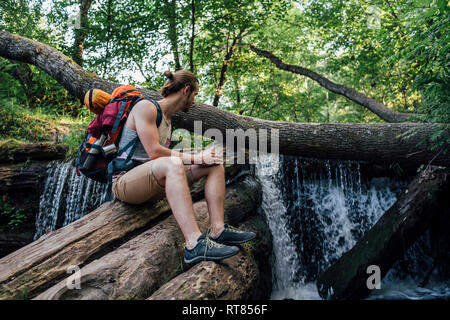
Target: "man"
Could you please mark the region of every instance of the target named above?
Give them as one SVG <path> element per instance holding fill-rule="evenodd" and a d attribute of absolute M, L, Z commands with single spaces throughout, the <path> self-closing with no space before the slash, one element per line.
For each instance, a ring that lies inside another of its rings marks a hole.
<path fill-rule="evenodd" d="M 161 198 L 165 195 L 185 239 L 184 262 L 189 263 L 205 260 L 211 260 L 215 261 L 230 257 L 238 253 L 239 248 L 233 245 L 243 243 L 254 238 L 254 233 L 241 231 L 224 224 L 225 179 L 224 174 L 224 168 L 220 156 L 211 151 L 194 154 L 182 153 L 168 149 L 171 136 L 171 118 L 174 113 L 182 110 L 187 113 L 193 104 L 199 89 L 199 83 L 194 74 L 181 69 L 173 74 L 168 71 L 164 72 L 168 80 L 161 89 L 161 93 L 164 98 L 158 103 L 163 114 L 160 126 L 156 126 L 157 112 L 157 106 L 148 100 L 142 100 L 135 105 L 129 115 L 124 127 L 119 147 L 120 150 L 138 135 L 139 142 L 133 154 L 133 159 L 144 163 L 126 172 L 122 172 L 115 177 L 113 184 L 113 192 L 116 197 L 125 202 L 136 204 Z M 195 219 L 193 205 L 189 188 L 192 183 L 198 180 L 206 175 L 205 193 L 210 219 L 210 228 L 207 232 L 202 234 Z M 127 157 L 126 151 L 121 157 Z"/>

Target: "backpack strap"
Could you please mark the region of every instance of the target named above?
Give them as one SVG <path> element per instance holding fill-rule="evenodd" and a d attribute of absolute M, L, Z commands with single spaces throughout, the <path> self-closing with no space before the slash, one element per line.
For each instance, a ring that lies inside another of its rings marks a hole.
<path fill-rule="evenodd" d="M 131 149 L 128 154 L 126 159 L 118 159 L 117 157 L 111 161 L 108 165 L 107 170 L 107 189 L 106 200 L 111 202 L 112 198 L 112 178 L 113 174 L 117 171 L 127 171 L 134 167 L 134 163 L 132 159 L 131 159 L 136 149 L 139 139 L 140 138 L 136 137 L 130 141 L 127 145 L 117 152 L 117 155 L 121 155 L 124 151 L 131 147 Z"/>
<path fill-rule="evenodd" d="M 157 127 L 159 127 L 162 121 L 162 110 L 160 106 L 157 101 L 150 98 L 140 97 L 142 98 L 137 99 L 135 103 L 132 106 L 131 105 L 129 110 L 138 102 L 143 101 L 141 100 L 146 100 L 152 102 L 155 106 L 157 110 L 157 116 L 156 123 Z"/>
<path fill-rule="evenodd" d="M 93 109 L 92 102 L 92 97 L 94 89 L 92 87 L 89 91 L 89 102 L 88 100 L 89 104 L 89 109 L 91 110 Z"/>
<path fill-rule="evenodd" d="M 123 100 L 121 104 L 121 106 L 115 120 L 115 122 L 113 126 L 112 131 L 113 134 L 116 133 L 117 130 L 120 123 L 120 121 L 123 115 L 127 102 L 126 100 Z"/>
<path fill-rule="evenodd" d="M 136 92 L 139 90 L 135 89 L 130 89 L 132 90 L 125 91 L 121 93 L 120 92 L 120 96 L 126 95 L 127 94 L 131 92 Z"/>

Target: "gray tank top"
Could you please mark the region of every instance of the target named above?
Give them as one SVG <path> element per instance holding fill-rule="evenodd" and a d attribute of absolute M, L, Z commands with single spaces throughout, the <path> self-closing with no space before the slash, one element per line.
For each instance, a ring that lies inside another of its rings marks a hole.
<path fill-rule="evenodd" d="M 171 122 L 170 124 L 163 115 L 160 126 L 158 128 L 160 138 L 160 142 L 161 146 L 168 148 L 170 144 L 172 131 Z M 124 126 L 118 149 L 120 150 L 126 146 L 130 141 L 137 137 L 137 132 Z M 141 161 L 145 162 L 151 160 L 144 148 L 140 140 L 137 144 L 135 151 L 132 157 L 133 160 Z M 121 159 L 126 159 L 131 148 L 130 147 L 117 157 Z"/>

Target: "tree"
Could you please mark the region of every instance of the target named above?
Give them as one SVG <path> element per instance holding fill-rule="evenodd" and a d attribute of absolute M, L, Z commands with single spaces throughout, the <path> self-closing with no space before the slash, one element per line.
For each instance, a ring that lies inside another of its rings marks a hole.
<path fill-rule="evenodd" d="M 205 1 L 202 10 L 207 13 L 199 19 L 200 28 L 204 31 L 197 36 L 197 51 L 200 52 L 200 58 L 208 62 L 203 64 L 203 68 L 211 77 L 207 81 L 214 86 L 213 93 L 214 98 L 212 104 L 218 107 L 227 79 L 227 74 L 236 58 L 236 49 L 237 45 L 242 39 L 258 29 L 266 23 L 270 17 L 274 17 L 278 15 L 289 6 L 288 1 L 281 0 L 277 1 L 261 1 L 226 0 L 222 1 Z"/>
<path fill-rule="evenodd" d="M 84 44 L 86 36 L 86 33 L 88 25 L 87 18 L 88 20 L 88 12 L 91 6 L 92 0 L 80 0 L 79 13 L 80 24 L 80 28 L 75 28 L 75 32 L 74 52 L 73 57 L 74 61 L 81 66 L 83 65 L 83 60 Z"/>
<path fill-rule="evenodd" d="M 167 18 L 168 23 L 167 34 L 171 44 L 171 49 L 173 53 L 175 64 L 175 71 L 182 69 L 181 66 L 178 47 L 177 21 L 176 6 L 176 0 L 164 0 L 164 5 L 163 9 Z"/>
<path fill-rule="evenodd" d="M 204 104 L 198 103 L 189 113 L 181 115 L 174 115 L 173 124 L 178 128 L 184 128 L 193 132 L 195 120 L 202 120 L 202 135 L 208 128 L 216 128 L 226 137 L 227 129 L 255 130 L 256 137 L 260 142 L 257 147 L 267 146 L 269 151 L 275 152 L 271 148 L 272 136 L 270 131 L 266 137 L 260 129 L 270 130 L 277 129 L 279 133 L 272 138 L 279 140 L 279 151 L 284 154 L 299 155 L 309 157 L 331 159 L 343 159 L 367 161 L 378 163 L 391 163 L 395 162 L 412 165 L 432 163 L 436 165 L 450 166 L 450 155 L 439 153 L 435 154 L 428 151 L 430 141 L 435 125 L 411 123 L 393 124 L 302 124 L 270 121 L 236 115 Z M 95 75 L 84 70 L 69 58 L 56 50 L 44 44 L 0 30 L 0 56 L 28 63 L 34 64 L 52 76 L 73 95 L 81 99 L 90 88 L 95 87 L 110 92 L 119 85 L 104 80 Z M 143 90 L 144 95 L 157 99 L 161 98 L 158 92 Z M 417 130 L 420 134 L 405 138 L 400 136 L 411 129 Z"/>

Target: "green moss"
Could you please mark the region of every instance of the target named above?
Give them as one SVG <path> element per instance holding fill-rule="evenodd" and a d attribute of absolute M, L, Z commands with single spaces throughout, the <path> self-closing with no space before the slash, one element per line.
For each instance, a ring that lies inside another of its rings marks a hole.
<path fill-rule="evenodd" d="M 24 209 L 20 208 L 17 208 L 12 204 L 4 200 L 0 199 L 0 231 L 4 232 L 7 231 L 16 231 L 27 221 L 27 217 L 24 213 Z"/>

